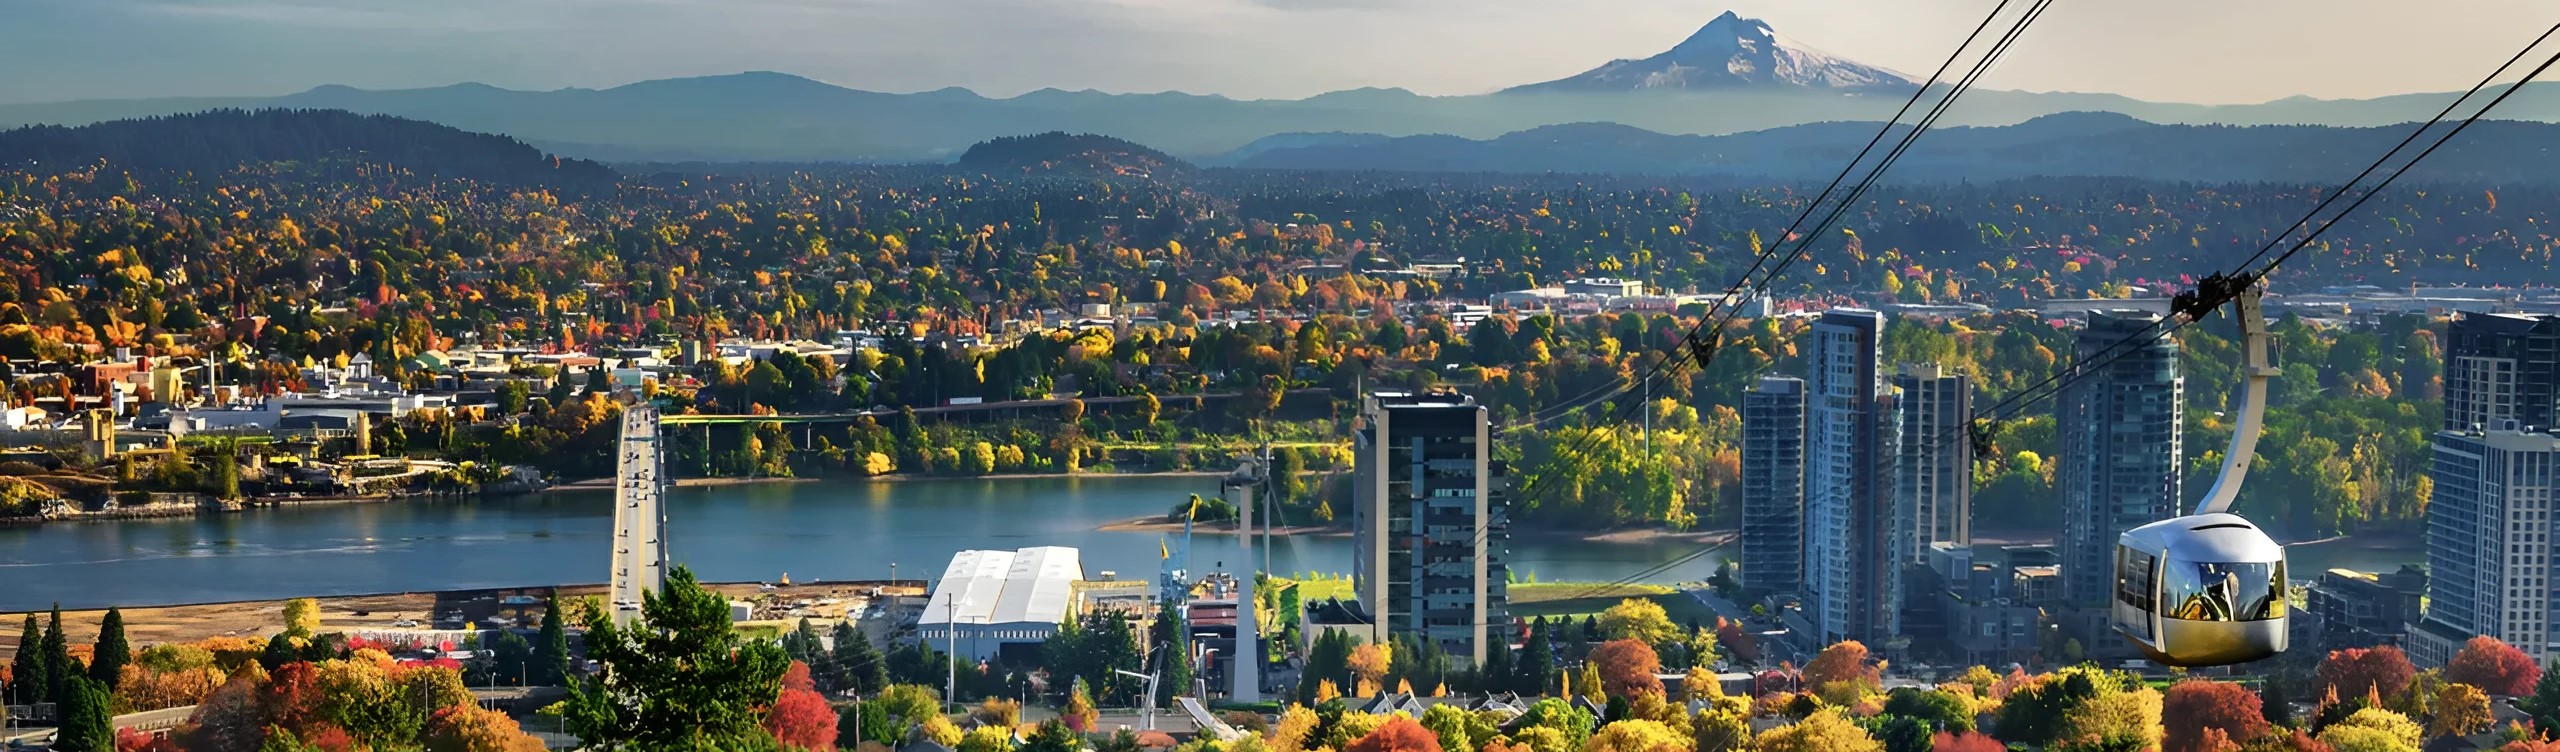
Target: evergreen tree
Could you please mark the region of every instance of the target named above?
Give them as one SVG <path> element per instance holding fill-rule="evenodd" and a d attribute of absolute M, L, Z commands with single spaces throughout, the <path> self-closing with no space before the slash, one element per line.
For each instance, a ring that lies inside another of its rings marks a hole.
<path fill-rule="evenodd" d="M 885 689 L 889 683 L 887 668 L 882 656 L 863 633 L 849 622 L 838 624 L 834 632 L 834 644 L 831 663 L 833 669 L 843 675 L 846 688 L 859 695 L 869 697 Z"/>
<path fill-rule="evenodd" d="M 109 694 L 103 686 L 82 676 L 74 675 L 66 677 L 57 711 L 59 730 L 53 749 L 62 752 L 112 752 L 115 748 Z"/>
<path fill-rule="evenodd" d="M 773 704 L 788 662 L 776 644 L 744 639 L 733 629 L 727 599 L 701 586 L 687 567 L 674 567 L 662 593 L 644 595 L 641 618 L 630 625 L 617 625 L 601 608 L 589 607 L 582 614 L 590 654 L 604 666 L 599 675 L 577 683 L 566 706 L 568 725 L 590 748 L 604 750 L 697 748 L 706 743 L 720 745 L 762 734 L 760 709 Z"/>
<path fill-rule="evenodd" d="M 68 679 L 80 675 L 68 653 L 67 641 L 61 627 L 61 613 L 58 603 L 52 607 L 49 621 L 40 646 L 44 654 L 44 673 L 43 678 L 47 697 L 58 704 L 68 699 Z"/>
<path fill-rule="evenodd" d="M 1529 695 L 1543 695 L 1556 689 L 1555 671 L 1557 663 L 1549 622 L 1543 615 L 1533 622 L 1529 638 L 1517 667 L 1517 681 L 1511 689 Z"/>
<path fill-rule="evenodd" d="M 1507 630 L 1498 635 L 1486 649 L 1485 662 L 1474 671 L 1477 680 L 1470 683 L 1472 690 L 1491 693 L 1510 689 L 1515 680 L 1512 654 L 1514 650 L 1508 645 Z"/>
<path fill-rule="evenodd" d="M 120 610 L 111 608 L 103 617 L 99 636 L 95 644 L 88 674 L 91 679 L 111 689 L 117 686 L 122 668 L 131 661 L 132 651 L 126 635 Z"/>
<path fill-rule="evenodd" d="M 546 610 L 534 648 L 533 680 L 543 686 L 558 686 L 567 684 L 570 674 L 570 649 L 563 621 L 565 617 L 564 610 L 555 592 L 547 601 Z"/>
<path fill-rule="evenodd" d="M 26 616 L 11 671 L 13 680 L 10 686 L 11 696 L 15 703 L 32 705 L 51 701 L 47 679 L 49 675 L 45 663 L 42 634 L 36 617 L 31 613 Z"/>
<path fill-rule="evenodd" d="M 261 666 L 271 673 L 288 664 L 303 660 L 303 652 L 294 645 L 290 636 L 284 633 L 279 633 L 270 637 L 258 660 Z"/>
<path fill-rule="evenodd" d="M 2266 721 L 2278 727 L 2290 727 L 2294 721 L 2287 695 L 2283 688 L 2286 683 L 2272 680 L 2264 683 L 2260 693 L 2261 715 Z"/>
<path fill-rule="evenodd" d="M 1157 707 L 1172 707 L 1173 698 L 1184 694 L 1190 687 L 1194 673 L 1189 650 L 1189 633 L 1186 622 L 1178 609 L 1160 609 L 1155 629 L 1159 648 L 1165 651 L 1161 664 L 1162 672 L 1159 681 Z M 1241 655 L 1235 659 L 1243 660 Z"/>
<path fill-rule="evenodd" d="M 2520 700 L 2519 706 L 2532 720 L 2536 728 L 2548 730 L 2560 729 L 2560 660 L 2555 660 L 2542 674 L 2535 686 L 2533 694 Z"/>

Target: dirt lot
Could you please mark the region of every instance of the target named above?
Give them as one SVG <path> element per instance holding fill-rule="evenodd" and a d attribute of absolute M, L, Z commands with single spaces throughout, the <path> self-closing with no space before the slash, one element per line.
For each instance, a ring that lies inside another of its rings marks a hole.
<path fill-rule="evenodd" d="M 541 619 L 542 606 L 504 606 L 500 599 L 517 595 L 546 597 L 554 588 L 518 589 L 451 591 L 319 598 L 323 632 L 357 628 L 390 629 L 402 619 L 431 623 L 433 615 L 461 612 L 467 620 L 486 625 L 498 615 L 530 624 Z M 167 642 L 186 642 L 221 636 L 262 639 L 282 629 L 283 599 L 179 606 L 122 609 L 128 638 L 136 648 Z M 733 599 L 772 603 L 833 598 L 849 600 L 870 594 L 876 583 L 831 582 L 777 587 L 765 592 L 759 583 L 714 583 L 711 588 Z M 64 611 L 64 630 L 71 644 L 94 642 L 102 611 Z M 26 613 L 0 613 L 0 660 L 14 656 Z M 602 585 L 559 587 L 563 599 L 604 595 Z M 910 580 L 888 591 L 893 594 L 923 595 L 922 588 Z M 840 615 L 844 602 L 832 608 L 812 608 L 812 617 Z"/>

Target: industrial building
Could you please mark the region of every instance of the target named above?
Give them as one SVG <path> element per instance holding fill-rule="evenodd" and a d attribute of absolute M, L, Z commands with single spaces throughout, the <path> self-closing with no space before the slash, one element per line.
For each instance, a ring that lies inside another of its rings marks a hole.
<path fill-rule="evenodd" d="M 1503 463 L 1491 461 L 1488 412 L 1469 397 L 1452 392 L 1375 392 L 1365 396 L 1354 428 L 1353 572 L 1355 591 L 1375 625 L 1367 638 L 1378 643 L 1397 633 L 1435 639 L 1452 655 L 1483 661 L 1489 640 L 1508 634 L 1507 583 L 1508 513 Z"/>
<path fill-rule="evenodd" d="M 936 585 L 918 621 L 918 637 L 938 648 L 972 660 L 986 660 L 1005 653 L 1016 659 L 1036 661 L 1038 646 L 1055 632 L 1074 607 L 1078 582 L 1083 579 L 1079 549 L 1066 547 L 1029 547 L 1013 551 L 969 550 L 956 553 Z"/>

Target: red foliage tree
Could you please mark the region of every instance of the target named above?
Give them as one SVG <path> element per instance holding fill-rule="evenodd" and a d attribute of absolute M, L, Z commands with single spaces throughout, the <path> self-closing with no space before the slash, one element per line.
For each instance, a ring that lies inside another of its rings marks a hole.
<path fill-rule="evenodd" d="M 1652 648 L 1641 641 L 1633 639 L 1620 639 L 1607 642 L 1593 649 L 1587 659 L 1598 668 L 1604 691 L 1611 697 L 1631 698 L 1638 694 L 1662 695 L 1665 690 L 1657 675 L 1660 671 L 1660 660 Z"/>
<path fill-rule="evenodd" d="M 1390 718 L 1370 733 L 1346 745 L 1345 752 L 1442 752 L 1437 736 L 1408 716 L 1397 715 Z"/>
<path fill-rule="evenodd" d="M 341 727 L 324 721 L 318 721 L 312 723 L 297 735 L 305 745 L 328 752 L 353 752 L 359 748 L 358 742 Z"/>
<path fill-rule="evenodd" d="M 1717 644 L 1736 658 L 1746 663 L 1757 663 L 1761 657 L 1754 638 L 1752 634 L 1743 630 L 1739 622 L 1723 621 L 1716 628 Z"/>
<path fill-rule="evenodd" d="M 2560 740 L 2533 738 L 2512 741 L 2499 748 L 2498 752 L 2560 752 Z"/>
<path fill-rule="evenodd" d="M 2163 752 L 2220 752 L 2222 747 L 2259 738 L 2272 729 L 2262 715 L 2260 697 L 2239 684 L 2191 678 L 2172 685 L 2163 699 L 2162 717 L 2164 721 Z M 2207 739 L 2208 732 L 2221 732 L 2221 745 Z"/>
<path fill-rule="evenodd" d="M 2493 637 L 2480 636 L 2470 639 L 2444 669 L 2444 679 L 2449 682 L 2473 685 L 2492 695 L 2519 696 L 2531 694 L 2543 670 L 2529 656 L 2513 646 Z"/>
<path fill-rule="evenodd" d="M 2303 729 L 2295 729 L 2290 736 L 2281 738 L 2282 743 L 2281 748 L 2287 752 L 2333 752 L 2332 747 L 2324 742 L 2320 741 Z"/>
<path fill-rule="evenodd" d="M 200 703 L 179 731 L 183 746 L 192 752 L 254 752 L 266 738 L 258 685 L 250 678 L 240 677 L 227 682 Z"/>
<path fill-rule="evenodd" d="M 170 739 L 139 731 L 129 727 L 116 729 L 114 744 L 115 752 L 177 752 L 177 747 Z"/>
<path fill-rule="evenodd" d="M 2315 693 L 2325 694 L 2332 690 L 2341 697 L 2377 694 L 2386 699 L 2400 695 L 2414 678 L 2416 671 L 2401 649 L 2391 646 L 2353 648 L 2331 652 L 2315 671 Z"/>
<path fill-rule="evenodd" d="M 1931 752 L 2005 752 L 2005 745 L 1992 737 L 1976 732 L 1969 731 L 1960 733 L 1937 732 L 1932 738 Z"/>
<path fill-rule="evenodd" d="M 267 683 L 258 693 L 258 705 L 265 724 L 278 726 L 294 732 L 299 736 L 314 715 L 316 706 L 320 699 L 315 666 L 307 662 L 294 662 L 279 667 L 271 674 Z"/>
<path fill-rule="evenodd" d="M 810 667 L 804 662 L 793 660 L 780 680 L 782 685 L 787 690 L 794 689 L 814 691 L 815 687 Z"/>
<path fill-rule="evenodd" d="M 831 750 L 838 737 L 837 716 L 822 695 L 811 689 L 795 687 L 783 689 L 766 718 L 764 727 L 786 746 L 814 750 Z M 791 673 L 799 675 L 802 682 L 807 682 L 807 668 L 796 662 Z"/>

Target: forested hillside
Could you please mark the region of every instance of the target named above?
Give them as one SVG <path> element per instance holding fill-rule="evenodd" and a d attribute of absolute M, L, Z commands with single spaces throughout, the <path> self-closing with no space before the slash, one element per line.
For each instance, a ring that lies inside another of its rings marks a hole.
<path fill-rule="evenodd" d="M 32 166 L 38 170 L 76 170 L 99 162 L 120 170 L 215 174 L 254 164 L 273 163 L 384 165 L 412 174 L 507 184 L 588 188 L 608 187 L 615 176 L 610 170 L 592 162 L 558 159 L 508 137 L 464 131 L 428 122 L 334 110 L 222 110 L 90 124 L 77 127 L 37 126 L 0 132 L 0 162 Z"/>

